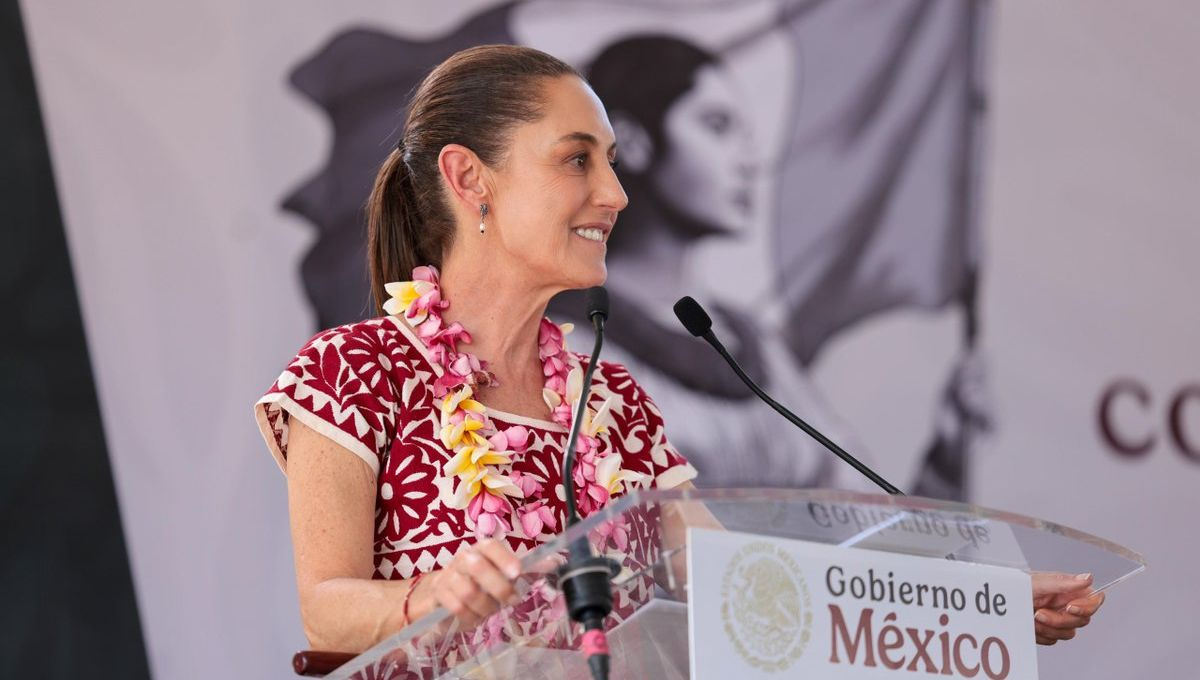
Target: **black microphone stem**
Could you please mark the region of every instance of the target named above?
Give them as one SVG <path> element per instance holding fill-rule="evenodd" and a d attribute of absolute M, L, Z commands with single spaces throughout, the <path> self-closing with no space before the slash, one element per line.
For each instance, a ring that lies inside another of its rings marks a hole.
<path fill-rule="evenodd" d="M 604 630 L 604 620 L 612 610 L 613 600 L 611 580 L 620 570 L 620 565 L 608 558 L 594 556 L 586 533 L 569 542 L 567 562 L 558 569 L 558 584 L 563 593 L 567 611 L 571 619 L 582 625 L 581 647 L 594 680 L 608 680 L 611 663 L 611 656 Z M 564 453 L 563 466 L 563 481 L 566 504 L 565 529 L 580 522 L 574 490 L 573 473 L 575 465 L 577 440 L 583 425 L 591 383 L 603 342 L 603 331 L 608 309 L 607 293 L 601 288 L 595 288 L 589 293 L 589 316 L 595 329 L 595 342 L 584 377 Z"/>
<path fill-rule="evenodd" d="M 903 492 L 827 437 L 771 398 L 753 379 L 748 376 L 710 329 L 701 336 L 723 357 L 741 379 L 750 387 L 753 392 L 782 416 L 794 425 L 798 427 L 882 489 L 892 495 L 904 495 Z"/>
<path fill-rule="evenodd" d="M 595 329 L 595 340 L 588 367 L 584 376 L 579 401 L 575 409 L 574 418 L 566 446 L 563 467 L 563 477 L 566 500 L 566 525 L 571 526 L 579 521 L 572 477 L 575 463 L 576 445 L 587 405 L 591 382 L 603 342 L 603 319 L 598 315 L 592 318 Z"/>

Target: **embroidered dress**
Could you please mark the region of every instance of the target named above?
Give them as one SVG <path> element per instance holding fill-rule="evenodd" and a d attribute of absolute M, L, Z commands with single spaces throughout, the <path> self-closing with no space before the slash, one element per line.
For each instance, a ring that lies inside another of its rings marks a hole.
<path fill-rule="evenodd" d="M 320 332 L 305 345 L 254 409 L 269 450 L 286 473 L 289 418 L 296 418 L 364 460 L 377 475 L 374 551 L 375 579 L 405 579 L 446 566 L 463 546 L 474 543 L 483 535 L 502 535 L 519 556 L 561 531 L 566 515 L 560 468 L 568 431 L 562 422 L 525 417 L 489 408 L 485 412 L 499 434 L 525 433 L 522 449 L 503 452 L 511 462 L 489 466 L 521 493 L 505 498 L 509 506 L 488 520 L 486 508 L 462 507 L 465 477 L 446 472 L 458 452 L 445 445 L 446 369 L 432 347 L 401 316 L 386 316 Z M 593 411 L 605 411 L 593 438 L 606 459 L 592 469 L 592 477 L 620 464 L 617 476 L 609 470 L 607 498 L 592 503 L 580 502 L 581 514 L 590 514 L 613 498 L 638 487 L 670 488 L 693 478 L 697 472 L 668 442 L 659 410 L 623 366 L 601 361 L 594 375 L 588 402 Z M 563 351 L 564 373 L 582 372 L 586 358 Z M 578 498 L 597 498 L 596 483 L 575 475 Z M 615 540 L 630 541 L 623 532 Z M 484 492 L 475 497 L 496 498 Z"/>

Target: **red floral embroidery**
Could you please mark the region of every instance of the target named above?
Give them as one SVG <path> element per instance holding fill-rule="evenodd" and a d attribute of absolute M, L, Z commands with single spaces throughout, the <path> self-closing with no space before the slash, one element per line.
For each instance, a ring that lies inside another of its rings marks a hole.
<path fill-rule="evenodd" d="M 379 478 L 379 499 L 383 500 L 377 513 L 380 521 L 377 527 L 377 538 L 394 543 L 402 541 L 422 527 L 438 493 L 434 480 L 438 473 L 437 466 L 429 463 L 424 451 L 412 442 L 397 438 L 393 442 L 388 458 L 388 466 Z M 430 439 L 434 436 L 432 424 L 425 420 L 411 433 L 416 437 Z"/>
<path fill-rule="evenodd" d="M 427 359 L 428 348 L 403 321 L 389 316 L 332 329 L 315 336 L 299 353 L 256 407 L 265 439 L 282 464 L 286 457 L 287 417 L 298 414 L 306 416 L 306 422 L 369 462 L 378 473 L 375 549 L 376 578 L 403 579 L 444 566 L 462 546 L 476 541 L 464 511 L 446 506 L 454 490 L 439 470 L 452 455 L 438 439 L 439 403 L 432 388 L 441 371 Z M 601 361 L 595 374 L 589 403 L 595 408 L 611 398 L 607 429 L 598 435 L 605 449 L 621 455 L 623 468 L 643 475 L 647 486 L 670 469 L 675 482 L 695 476 L 693 468 L 666 442 L 660 414 L 622 366 Z M 500 429 L 522 425 L 529 430 L 528 446 L 502 471 L 532 483 L 521 507 L 548 510 L 550 515 L 538 512 L 541 530 L 537 536 L 526 536 L 519 514 L 506 539 L 520 553 L 546 540 L 565 525 L 565 508 L 561 497 L 561 465 L 567 430 L 559 424 L 525 417 L 510 423 L 507 414 L 488 412 Z M 629 551 L 636 550 L 643 527 L 627 530 Z M 571 365 L 579 368 L 586 360 L 571 354 Z M 527 516 L 526 526 L 536 530 L 538 522 Z M 582 497 L 587 485 L 576 483 L 576 493 Z"/>

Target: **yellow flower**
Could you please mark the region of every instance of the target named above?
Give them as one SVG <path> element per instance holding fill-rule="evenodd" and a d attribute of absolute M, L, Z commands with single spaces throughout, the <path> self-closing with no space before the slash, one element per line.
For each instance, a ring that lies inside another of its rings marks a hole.
<path fill-rule="evenodd" d="M 482 440 L 480 445 L 465 445 L 457 449 L 454 455 L 444 466 L 444 471 L 448 474 L 464 477 L 472 477 L 481 469 L 489 465 L 508 464 L 512 462 L 508 456 L 490 449 L 486 440 Z"/>
<path fill-rule="evenodd" d="M 472 391 L 470 386 L 464 386 L 446 395 L 443 400 L 440 416 L 440 439 L 447 448 L 454 450 L 463 444 L 476 446 L 486 440 L 477 432 L 485 426 L 485 408 L 481 403 L 472 399 Z"/>
<path fill-rule="evenodd" d="M 601 433 L 606 432 L 607 428 L 607 420 L 611 409 L 612 401 L 611 396 L 603 402 L 598 410 L 594 411 L 589 408 L 585 410 L 584 422 L 581 429 L 582 432 L 590 436 L 596 436 Z"/>
<path fill-rule="evenodd" d="M 452 414 L 460 408 L 467 411 L 482 414 L 485 410 L 484 406 L 479 402 L 472 399 L 474 393 L 470 385 L 464 385 L 444 396 L 441 408 L 441 413 L 444 418 Z"/>
<path fill-rule="evenodd" d="M 493 453 L 489 456 L 481 457 L 478 464 L 470 463 L 470 453 L 460 459 L 461 451 L 451 462 L 456 463 L 455 469 L 461 470 L 458 474 L 460 481 L 451 501 L 451 506 L 457 509 L 465 509 L 472 499 L 486 488 L 491 494 L 504 496 L 524 497 L 523 493 L 508 476 L 502 474 L 487 465 L 510 462 L 507 458 Z M 451 463 L 447 463 L 446 472 L 451 473 Z M 485 463 L 484 460 L 494 460 L 496 463 Z"/>
<path fill-rule="evenodd" d="M 619 454 L 612 453 L 599 461 L 596 465 L 596 483 L 606 489 L 611 496 L 622 492 L 625 483 L 635 483 L 641 485 L 645 480 L 647 476 L 643 474 L 621 468 L 622 459 Z"/>
<path fill-rule="evenodd" d="M 427 281 L 417 280 L 411 281 L 394 282 L 385 284 L 385 291 L 392 297 L 383 304 L 384 310 L 390 315 L 404 315 L 409 322 L 415 325 L 425 320 L 429 313 L 428 307 L 413 306 L 423 296 L 437 288 L 437 284 Z"/>

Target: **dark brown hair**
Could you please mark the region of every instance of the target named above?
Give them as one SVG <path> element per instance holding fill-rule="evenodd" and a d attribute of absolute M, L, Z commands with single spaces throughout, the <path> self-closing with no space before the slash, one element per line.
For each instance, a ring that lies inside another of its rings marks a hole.
<path fill-rule="evenodd" d="M 703 67 L 720 63 L 716 55 L 681 39 L 666 35 L 636 35 L 608 45 L 589 65 L 586 78 L 611 115 L 621 111 L 630 116 L 644 127 L 651 137 L 656 159 L 665 156 L 669 147 L 664 129 L 665 118 L 678 99 L 693 89 L 697 74 Z M 647 68 L 646 64 L 654 64 L 654 69 Z"/>
<path fill-rule="evenodd" d="M 484 45 L 457 52 L 432 70 L 413 94 L 400 142 L 381 165 L 368 202 L 368 261 L 373 294 L 378 309 L 387 298 L 384 283 L 410 278 L 413 267 L 424 265 L 440 266 L 443 253 L 451 244 L 455 228 L 454 217 L 442 188 L 438 159 L 442 147 L 454 143 L 470 148 L 489 167 L 503 162 L 512 130 L 520 124 L 537 121 L 543 114 L 542 80 L 579 73 L 568 64 L 548 54 L 528 47 L 505 45 Z"/>

